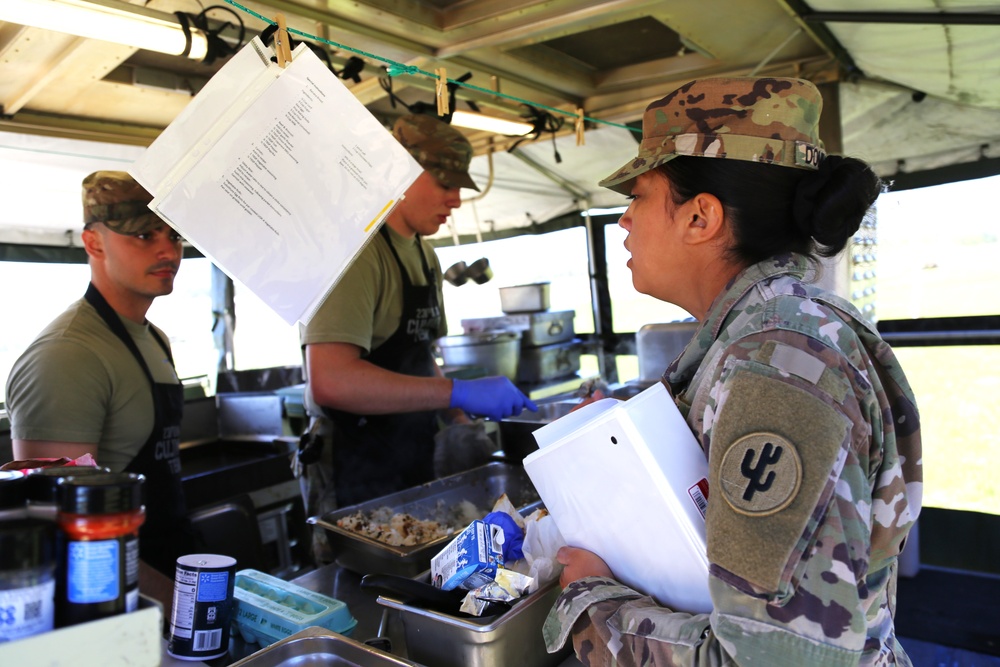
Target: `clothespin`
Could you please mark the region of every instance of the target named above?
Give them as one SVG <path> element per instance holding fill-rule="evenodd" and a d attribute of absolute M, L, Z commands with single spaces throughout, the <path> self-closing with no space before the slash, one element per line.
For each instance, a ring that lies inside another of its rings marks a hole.
<path fill-rule="evenodd" d="M 439 116 L 447 116 L 449 113 L 449 105 L 447 85 L 447 76 L 445 68 L 436 68 L 435 73 L 438 77 L 436 81 L 436 92 L 437 112 Z"/>
<path fill-rule="evenodd" d="M 575 123 L 576 145 L 581 146 L 585 145 L 584 132 L 584 110 L 581 108 L 576 108 L 576 115 Z"/>
<path fill-rule="evenodd" d="M 276 17 L 277 30 L 274 37 L 274 44 L 276 57 L 278 65 L 283 69 L 286 65 L 292 61 L 289 37 L 284 14 L 279 12 Z"/>

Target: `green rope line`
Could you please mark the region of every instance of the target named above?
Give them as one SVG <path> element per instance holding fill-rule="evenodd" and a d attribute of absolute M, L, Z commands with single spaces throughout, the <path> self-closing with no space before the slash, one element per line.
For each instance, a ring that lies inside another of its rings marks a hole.
<path fill-rule="evenodd" d="M 411 66 L 337 42 L 303 32 L 293 28 L 286 28 L 289 33 L 314 41 L 329 45 L 339 50 L 345 50 L 364 57 L 387 64 L 387 73 L 389 77 L 404 75 L 422 75 L 438 81 L 438 76 L 434 73 L 423 70 L 415 66 Z M 567 111 L 478 86 L 450 79 L 445 80 L 455 85 L 497 97 L 503 98 L 533 107 L 564 115 L 574 119 L 579 118 L 578 115 Z M 275 21 L 256 12 L 240 4 L 235 0 L 223 0 L 227 3 L 268 24 L 274 25 Z M 585 115 L 583 120 L 641 133 L 640 129 L 600 119 L 589 117 Z"/>

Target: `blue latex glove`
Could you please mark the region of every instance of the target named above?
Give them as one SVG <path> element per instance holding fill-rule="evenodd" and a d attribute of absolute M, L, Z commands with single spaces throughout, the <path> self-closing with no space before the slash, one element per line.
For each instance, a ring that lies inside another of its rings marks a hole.
<path fill-rule="evenodd" d="M 484 523 L 499 526 L 504 534 L 504 542 L 502 548 L 503 557 L 505 562 L 515 561 L 524 557 L 523 550 L 524 531 L 520 528 L 512 517 L 504 512 L 491 512 L 483 518 Z"/>
<path fill-rule="evenodd" d="M 518 415 L 526 408 L 532 411 L 538 411 L 537 405 L 521 392 L 506 376 L 494 376 L 471 380 L 454 379 L 449 407 L 461 409 L 472 416 L 489 418 L 497 422 L 512 415 Z"/>

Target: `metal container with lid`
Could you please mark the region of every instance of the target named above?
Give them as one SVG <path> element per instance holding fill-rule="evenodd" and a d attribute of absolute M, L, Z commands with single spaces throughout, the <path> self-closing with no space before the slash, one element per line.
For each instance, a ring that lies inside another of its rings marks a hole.
<path fill-rule="evenodd" d="M 463 335 L 448 336 L 437 339 L 434 344 L 441 356 L 445 366 L 456 367 L 475 367 L 484 369 L 489 375 L 502 375 L 516 381 L 518 370 L 518 361 L 520 350 L 520 334 L 511 332 L 483 332 Z"/>
<path fill-rule="evenodd" d="M 521 336 L 521 349 L 523 354 L 525 348 L 536 347 L 569 341 L 574 338 L 575 310 L 565 310 L 561 311 L 545 311 L 526 313 L 514 313 L 501 316 L 462 319 L 461 323 L 466 334 L 499 331 L 519 332 Z"/>
<path fill-rule="evenodd" d="M 528 348 L 523 348 L 520 355 L 518 369 L 518 383 L 535 384 L 569 376 L 578 372 L 581 367 L 582 341 L 578 340 Z"/>
<path fill-rule="evenodd" d="M 545 282 L 527 284 L 504 287 L 499 288 L 501 310 L 505 313 L 535 312 L 548 310 L 550 303 L 550 282 Z"/>

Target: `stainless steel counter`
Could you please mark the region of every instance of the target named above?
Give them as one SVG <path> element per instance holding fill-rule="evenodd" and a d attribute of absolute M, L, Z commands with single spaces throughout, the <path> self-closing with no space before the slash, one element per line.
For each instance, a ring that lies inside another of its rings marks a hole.
<path fill-rule="evenodd" d="M 303 587 L 338 599 L 345 603 L 358 622 L 350 636 L 360 642 L 377 637 L 388 637 L 391 644 L 389 652 L 402 657 L 407 657 L 402 625 L 398 612 L 379 605 L 375 595 L 360 588 L 361 575 L 332 563 L 294 578 L 292 582 Z M 261 649 L 259 645 L 248 645 L 237 636 L 231 638 L 229 655 L 207 662 L 195 662 L 176 659 L 166 653 L 166 642 L 163 643 L 163 660 L 160 667 L 182 667 L 194 665 L 208 665 L 212 667 L 224 667 Z M 573 656 L 569 656 L 559 667 L 581 667 L 581 663 Z"/>

